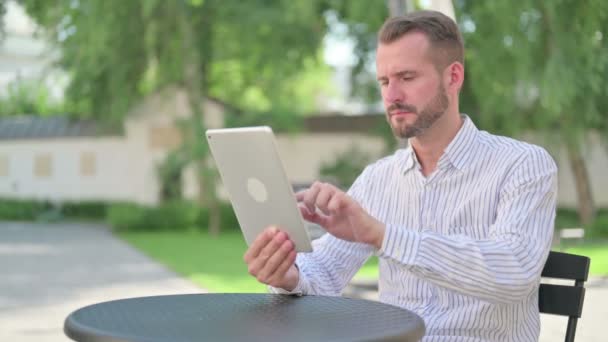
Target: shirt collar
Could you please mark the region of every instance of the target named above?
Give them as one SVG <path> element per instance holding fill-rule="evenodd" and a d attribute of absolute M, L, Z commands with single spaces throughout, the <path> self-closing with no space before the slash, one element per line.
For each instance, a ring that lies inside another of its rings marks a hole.
<path fill-rule="evenodd" d="M 410 143 L 408 146 L 404 151 L 403 149 L 404 158 L 404 162 L 403 166 L 404 168 L 403 173 L 405 174 L 406 173 L 414 167 L 417 163 L 417 159 L 414 151 Z"/>
<path fill-rule="evenodd" d="M 438 167 L 442 167 L 447 161 L 460 170 L 466 169 L 467 164 L 468 166 L 474 150 L 472 147 L 477 137 L 478 129 L 469 117 L 465 114 L 462 114 L 463 124 L 457 134 L 444 151 L 444 153 L 438 163 Z M 403 160 L 404 174 L 418 164 L 417 157 L 410 143 L 407 148 L 403 150 Z"/>
<path fill-rule="evenodd" d="M 462 116 L 463 120 L 463 124 L 458 133 L 457 134 L 444 151 L 444 155 L 440 159 L 440 164 L 442 159 L 446 159 L 459 170 L 464 170 L 470 163 L 474 153 L 475 149 L 473 146 L 476 141 L 479 130 L 468 116 L 463 114 Z"/>

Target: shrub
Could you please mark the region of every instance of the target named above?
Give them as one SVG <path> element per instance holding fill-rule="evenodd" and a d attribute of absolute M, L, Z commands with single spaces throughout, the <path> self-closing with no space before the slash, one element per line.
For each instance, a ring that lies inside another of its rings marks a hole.
<path fill-rule="evenodd" d="M 115 230 L 124 231 L 128 230 L 131 231 L 145 230 L 148 228 L 145 221 L 146 215 L 146 211 L 144 207 L 133 203 L 117 203 L 110 206 L 107 211 L 107 221 Z"/>
<path fill-rule="evenodd" d="M 152 208 L 146 208 L 145 212 L 146 216 L 145 221 L 150 230 L 183 230 L 195 227 L 199 216 L 200 209 L 192 202 L 180 201 L 171 201 Z"/>
<path fill-rule="evenodd" d="M 568 228 L 581 227 L 578 213 L 575 209 L 563 208 L 558 208 L 556 213 L 555 226 L 556 229 Z"/>
<path fill-rule="evenodd" d="M 107 213 L 107 209 L 109 205 L 109 202 L 99 201 L 82 201 L 80 202 L 65 202 L 61 204 L 61 212 L 63 216 L 71 218 L 90 219 L 94 219 L 101 220 L 105 218 Z"/>
<path fill-rule="evenodd" d="M 237 219 L 231 204 L 223 202 L 219 205 L 221 225 L 221 229 L 230 231 L 239 230 L 240 226 Z M 201 230 L 206 231 L 209 225 L 209 212 L 207 208 L 201 208 L 199 213 L 199 217 L 197 221 L 197 225 Z"/>
<path fill-rule="evenodd" d="M 4 220 L 25 221 L 35 221 L 40 215 L 53 209 L 53 205 L 49 201 L 35 200 L 7 199 L 0 199 L 0 219 Z"/>
<path fill-rule="evenodd" d="M 326 180 L 343 189 L 348 189 L 367 165 L 371 159 L 369 155 L 353 144 L 349 149 L 337 155 L 333 161 L 323 163 L 320 168 L 319 173 L 322 179 Z"/>
<path fill-rule="evenodd" d="M 592 224 L 586 227 L 585 228 L 587 236 L 593 238 L 608 238 L 608 214 L 604 213 L 600 213 Z"/>
<path fill-rule="evenodd" d="M 120 203 L 111 205 L 108 210 L 107 221 L 114 229 L 125 231 L 183 230 L 192 228 L 207 229 L 209 216 L 207 209 L 199 207 L 196 203 L 188 201 L 172 201 L 160 205 L 156 207 L 142 206 L 131 203 Z M 230 204 L 222 203 L 220 206 L 220 210 L 222 229 L 234 230 L 239 228 L 238 222 Z"/>

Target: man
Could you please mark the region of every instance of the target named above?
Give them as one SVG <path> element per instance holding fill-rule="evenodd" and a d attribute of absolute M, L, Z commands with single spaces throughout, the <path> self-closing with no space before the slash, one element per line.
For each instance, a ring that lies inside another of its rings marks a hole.
<path fill-rule="evenodd" d="M 297 195 L 303 217 L 324 227 L 330 233 L 314 242 L 314 253 L 296 255 L 292 243 L 280 227 L 270 227 L 251 245 L 244 257 L 250 273 L 276 293 L 339 295 L 350 279 L 373 253 L 379 257 L 379 301 L 411 309 L 424 319 L 427 329 L 425 340 L 448 341 L 480 340 L 487 341 L 536 341 L 539 333 L 538 289 L 541 271 L 550 249 L 555 213 L 556 191 L 556 167 L 551 157 L 540 147 L 479 131 L 468 117 L 459 113 L 458 95 L 464 81 L 463 44 L 457 25 L 439 12 L 423 11 L 387 20 L 380 32 L 377 53 L 377 77 L 390 126 L 396 136 L 409 139 L 410 146 L 367 167 L 346 194 L 329 184 L 317 183 Z"/>

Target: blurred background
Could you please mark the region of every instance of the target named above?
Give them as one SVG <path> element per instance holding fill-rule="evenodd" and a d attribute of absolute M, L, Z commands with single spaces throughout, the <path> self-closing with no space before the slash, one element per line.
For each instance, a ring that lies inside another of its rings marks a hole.
<path fill-rule="evenodd" d="M 599 327 L 590 317 L 608 317 L 608 136 L 608 2 L 603 0 L 487 0 L 244 0 L 0 0 L 0 270 L 6 279 L 0 287 L 0 324 L 7 340 L 62 340 L 61 323 L 69 312 L 92 302 L 132 296 L 186 292 L 262 292 L 266 289 L 249 276 L 241 257 L 246 248 L 235 216 L 209 154 L 203 132 L 209 128 L 267 125 L 273 128 L 287 173 L 296 190 L 320 179 L 347 189 L 365 165 L 400 148 L 385 120 L 375 76 L 376 33 L 386 17 L 420 9 L 436 9 L 456 19 L 465 39 L 466 79 L 461 95 L 461 110 L 472 118 L 479 128 L 542 145 L 554 156 L 559 168 L 559 196 L 553 248 L 590 256 L 592 279 L 585 310 L 577 335 L 581 341 L 599 341 Z M 542 337 L 547 341 L 564 336 L 565 320 L 544 324 Z M 377 275 L 377 260 L 371 259 L 353 281 L 373 282 Z M 311 225 L 311 234 L 316 238 L 324 231 Z M 347 289 L 348 295 L 362 296 Z"/>

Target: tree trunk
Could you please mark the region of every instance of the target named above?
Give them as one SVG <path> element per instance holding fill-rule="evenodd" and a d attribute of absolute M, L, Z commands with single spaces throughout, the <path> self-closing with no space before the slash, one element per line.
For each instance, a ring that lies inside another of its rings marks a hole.
<path fill-rule="evenodd" d="M 196 23 L 198 35 L 204 36 L 205 47 L 211 50 L 211 29 L 210 16 L 204 7 L 193 16 L 190 8 L 186 8 L 187 4 L 182 6 L 181 26 L 183 42 L 184 81 L 192 116 L 193 144 L 193 156 L 196 163 L 199 189 L 199 201 L 200 205 L 207 208 L 209 213 L 208 230 L 211 235 L 216 236 L 220 234 L 221 218 L 215 185 L 216 185 L 214 174 L 207 164 L 208 148 L 204 135 L 205 129 L 204 114 L 201 109 L 206 97 L 206 67 L 209 62 L 209 58 L 204 58 L 199 52 L 200 47 L 195 39 L 195 20 L 202 20 Z M 210 54 L 206 50 L 206 55 Z"/>
<path fill-rule="evenodd" d="M 567 148 L 570 165 L 575 179 L 578 201 L 578 209 L 580 221 L 583 226 L 586 226 L 592 223 L 595 219 L 596 211 L 591 191 L 590 182 L 585 162 L 581 154 L 580 148 L 575 144 L 571 143 L 567 144 Z"/>

